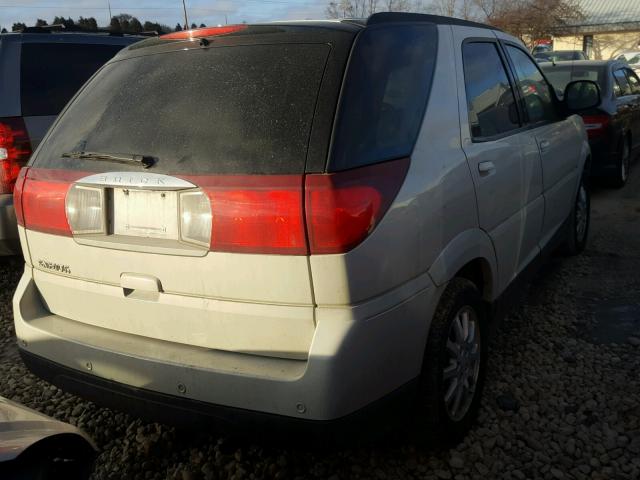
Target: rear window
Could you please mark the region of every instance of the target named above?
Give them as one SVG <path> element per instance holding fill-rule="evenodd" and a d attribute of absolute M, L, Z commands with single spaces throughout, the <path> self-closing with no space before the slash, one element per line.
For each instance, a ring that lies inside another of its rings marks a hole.
<path fill-rule="evenodd" d="M 123 46 L 117 45 L 71 44 L 69 43 L 23 43 L 21 47 L 21 90 L 22 116 L 31 116 L 57 115 L 80 88 L 100 67 L 114 56 Z"/>
<path fill-rule="evenodd" d="M 359 36 L 348 67 L 334 139 L 331 170 L 339 170 L 366 165 L 410 155 L 421 125 L 430 88 L 436 59 L 437 45 L 437 28 L 433 25 L 396 25 L 365 29 Z"/>
<path fill-rule="evenodd" d="M 567 84 L 573 81 L 584 80 L 588 80 L 597 82 L 603 92 L 606 88 L 605 71 L 604 67 L 584 66 L 556 66 L 551 65 L 542 67 L 547 78 L 555 89 L 557 94 L 562 96 Z"/>
<path fill-rule="evenodd" d="M 149 155 L 158 159 L 152 171 L 159 173 L 209 174 L 217 173 L 287 174 L 304 172 L 306 153 L 316 101 L 329 47 L 321 44 L 275 44 L 271 45 L 230 46 L 180 51 L 130 58 L 106 66 L 83 91 L 58 122 L 35 161 L 38 167 L 99 171 L 136 169 L 128 165 L 62 158 L 63 152 L 84 151 Z"/>

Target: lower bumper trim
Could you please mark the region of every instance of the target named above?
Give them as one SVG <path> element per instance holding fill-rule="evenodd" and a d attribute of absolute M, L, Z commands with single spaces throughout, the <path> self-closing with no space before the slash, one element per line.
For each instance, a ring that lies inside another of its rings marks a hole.
<path fill-rule="evenodd" d="M 319 434 L 354 431 L 361 433 L 373 424 L 370 417 L 375 416 L 376 420 L 397 422 L 413 410 L 414 402 L 420 384 L 417 378 L 409 382 L 382 398 L 353 413 L 338 419 L 323 421 L 291 417 L 207 403 L 130 386 L 102 378 L 61 365 L 20 348 L 20 355 L 27 368 L 39 377 L 55 385 L 65 391 L 95 402 L 98 405 L 122 411 L 147 420 L 161 422 L 181 428 L 199 430 L 210 426 L 222 431 L 238 434 L 278 431 Z M 376 423 L 375 431 L 380 431 L 380 423 Z"/>

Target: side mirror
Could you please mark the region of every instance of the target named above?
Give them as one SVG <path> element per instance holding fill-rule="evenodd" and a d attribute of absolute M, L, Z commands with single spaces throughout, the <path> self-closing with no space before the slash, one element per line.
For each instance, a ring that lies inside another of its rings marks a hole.
<path fill-rule="evenodd" d="M 596 107 L 600 104 L 601 100 L 600 88 L 596 82 L 587 80 L 580 80 L 571 82 L 566 86 L 563 97 L 563 102 L 565 103 L 566 107 L 569 112 L 577 112 Z"/>

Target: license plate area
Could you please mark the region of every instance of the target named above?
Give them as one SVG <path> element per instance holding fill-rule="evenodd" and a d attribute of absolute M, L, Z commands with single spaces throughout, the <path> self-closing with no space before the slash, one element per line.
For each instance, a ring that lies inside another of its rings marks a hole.
<path fill-rule="evenodd" d="M 179 240 L 178 195 L 177 191 L 160 191 L 136 189 L 124 189 L 114 188 L 112 192 L 112 229 L 114 235 L 172 240 Z"/>

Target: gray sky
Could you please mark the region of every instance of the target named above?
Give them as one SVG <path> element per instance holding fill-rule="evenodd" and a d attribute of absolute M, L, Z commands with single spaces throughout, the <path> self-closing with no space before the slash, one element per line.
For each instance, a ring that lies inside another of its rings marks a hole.
<path fill-rule="evenodd" d="M 225 23 L 225 14 L 229 23 L 251 22 L 286 19 L 324 18 L 327 0 L 186 0 L 190 22 L 212 25 Z M 99 25 L 104 26 L 108 24 L 109 13 L 107 0 L 0 0 L 0 26 L 10 31 L 13 23 L 20 21 L 32 26 L 39 17 L 50 23 L 55 16 L 72 17 L 75 21 L 79 16 L 96 18 Z M 182 0 L 110 0 L 112 14 L 127 13 L 137 17 L 140 21 L 150 20 L 173 26 L 178 22 L 183 23 Z"/>

